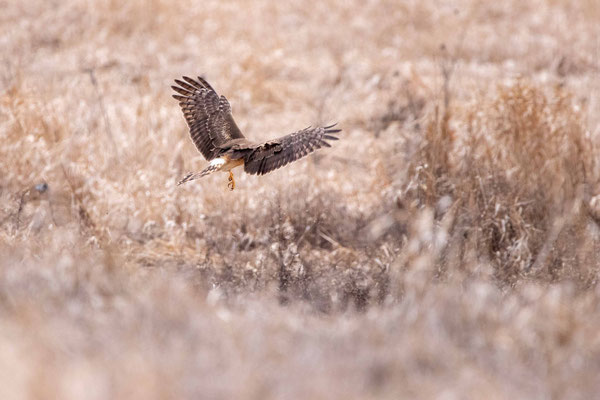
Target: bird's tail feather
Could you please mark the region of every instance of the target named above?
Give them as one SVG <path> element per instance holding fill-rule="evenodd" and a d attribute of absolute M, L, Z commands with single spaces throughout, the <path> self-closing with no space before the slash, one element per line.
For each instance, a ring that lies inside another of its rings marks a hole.
<path fill-rule="evenodd" d="M 222 165 L 216 164 L 210 164 L 209 166 L 200 172 L 191 172 L 187 174 L 184 178 L 177 183 L 178 186 L 184 183 L 203 177 L 219 170 L 221 166 Z"/>

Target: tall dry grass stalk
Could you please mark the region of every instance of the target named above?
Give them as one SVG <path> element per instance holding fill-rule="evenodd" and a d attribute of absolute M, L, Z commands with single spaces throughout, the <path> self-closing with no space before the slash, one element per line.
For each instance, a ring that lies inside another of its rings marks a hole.
<path fill-rule="evenodd" d="M 589 238 L 595 236 L 596 227 L 590 218 L 589 202 L 598 186 L 597 146 L 585 126 L 580 107 L 569 93 L 559 87 L 546 91 L 521 79 L 508 85 L 501 85 L 490 94 L 459 107 L 445 108 L 440 117 L 437 110 L 426 128 L 422 147 L 412 168 L 414 179 L 407 186 L 407 195 L 417 197 L 420 205 L 434 208 L 438 202 L 451 200 L 454 223 L 450 230 L 460 232 L 455 238 L 463 248 L 469 242 L 477 256 L 494 264 L 497 277 L 501 283 L 513 284 L 521 277 L 535 276 L 543 279 L 554 280 L 560 277 L 575 278 L 585 285 L 595 282 L 596 264 L 590 265 L 586 254 L 596 253 L 596 244 L 591 244 Z M 576 253 L 582 258 L 573 258 Z"/>

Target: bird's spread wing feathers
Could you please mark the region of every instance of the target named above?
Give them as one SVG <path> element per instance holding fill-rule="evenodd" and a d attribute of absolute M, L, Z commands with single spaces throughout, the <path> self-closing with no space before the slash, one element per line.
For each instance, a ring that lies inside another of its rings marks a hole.
<path fill-rule="evenodd" d="M 340 132 L 340 129 L 333 129 L 336 124 L 325 127 L 310 127 L 276 139 L 254 146 L 251 150 L 246 153 L 245 158 L 244 168 L 247 173 L 263 175 L 269 172 L 301 158 L 324 146 L 331 147 L 327 140 L 337 140 L 338 138 L 332 134 Z"/>
<path fill-rule="evenodd" d="M 180 80 L 175 80 L 176 86 L 171 86 L 176 93 L 172 96 L 178 100 L 189 127 L 192 140 L 198 149 L 209 162 L 227 150 L 233 159 L 244 158 L 244 168 L 247 173 L 262 175 L 303 157 L 324 146 L 331 147 L 327 140 L 338 140 L 335 134 L 341 129 L 334 129 L 335 124 L 324 127 L 307 128 L 276 139 L 259 144 L 253 144 L 247 141 L 237 126 L 231 114 L 231 107 L 225 96 L 219 96 L 209 83 L 199 76 L 196 80 L 185 76 Z"/>
<path fill-rule="evenodd" d="M 232 117 L 230 104 L 224 96 L 219 96 L 213 88 L 203 78 L 199 77 L 195 80 L 184 76 L 182 80 L 174 80 L 178 86 L 172 86 L 173 91 L 179 93 L 172 96 L 178 100 L 190 130 L 191 138 L 198 149 L 209 162 L 217 156 L 221 145 L 233 139 L 245 138 Z"/>

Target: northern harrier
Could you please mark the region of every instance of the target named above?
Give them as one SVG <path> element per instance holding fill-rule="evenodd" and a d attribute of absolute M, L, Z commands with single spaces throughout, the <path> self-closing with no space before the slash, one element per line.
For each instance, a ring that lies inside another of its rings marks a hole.
<path fill-rule="evenodd" d="M 204 176 L 217 171 L 229 172 L 229 180 L 228 187 L 232 190 L 236 187 L 231 169 L 243 165 L 246 173 L 262 175 L 281 167 L 306 155 L 323 146 L 331 147 L 327 140 L 338 140 L 333 134 L 340 132 L 340 129 L 332 129 L 335 125 L 314 128 L 310 127 L 279 138 L 261 143 L 253 143 L 245 138 L 233 119 L 229 102 L 224 96 L 219 96 L 216 92 L 201 76 L 197 81 L 184 76 L 183 81 L 175 80 L 177 85 L 171 88 L 178 93 L 172 96 L 178 100 L 189 128 L 191 137 L 197 148 L 210 164 L 202 172 L 190 173 L 181 180 L 178 185 Z"/>

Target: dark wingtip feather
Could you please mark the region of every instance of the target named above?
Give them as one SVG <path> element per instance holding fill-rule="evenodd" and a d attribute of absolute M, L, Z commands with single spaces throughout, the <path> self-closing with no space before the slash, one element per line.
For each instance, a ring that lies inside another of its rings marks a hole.
<path fill-rule="evenodd" d="M 193 91 L 190 91 L 184 88 L 176 86 L 171 86 L 172 89 L 176 92 L 180 94 L 185 96 L 189 96 L 193 95 Z"/>
<path fill-rule="evenodd" d="M 187 76 L 184 76 L 181 78 L 191 85 L 198 89 L 202 89 L 203 88 L 202 84 Z"/>
<path fill-rule="evenodd" d="M 336 123 L 330 125 L 323 128 L 326 135 L 334 134 L 342 131 L 343 130 L 339 128 L 335 129 L 331 129 L 333 128 L 337 125 L 337 121 Z M 338 140 L 338 138 L 334 136 L 331 136 L 331 140 Z"/>
<path fill-rule="evenodd" d="M 197 78 L 200 84 L 202 84 L 205 88 L 210 90 L 216 93 L 216 92 L 212 86 L 203 78 L 199 76 Z"/>
<path fill-rule="evenodd" d="M 323 138 L 330 140 L 339 140 L 339 138 L 335 136 L 329 135 L 324 135 Z"/>
<path fill-rule="evenodd" d="M 191 85 L 187 83 L 177 79 L 175 79 L 175 82 L 184 89 L 190 92 L 190 93 L 194 93 L 198 88 Z M 185 77 L 184 78 L 185 80 Z"/>

